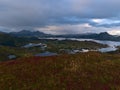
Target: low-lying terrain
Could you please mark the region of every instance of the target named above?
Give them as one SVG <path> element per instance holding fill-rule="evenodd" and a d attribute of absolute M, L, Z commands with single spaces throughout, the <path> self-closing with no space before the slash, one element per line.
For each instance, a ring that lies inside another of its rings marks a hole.
<path fill-rule="evenodd" d="M 66 55 L 47 57 L 28 57 L 15 60 L 11 61 L 3 62 L 0 63 L 0 86 L 1 90 L 120 90 L 120 56 L 116 54 L 113 55 L 109 54 L 104 54 L 96 52 L 89 52 L 87 53 L 83 53 L 72 55 Z"/>
<path fill-rule="evenodd" d="M 59 53 L 60 49 L 71 49 L 69 50 L 74 49 L 80 49 L 84 48 L 91 49 L 95 50 L 100 48 L 107 47 L 107 45 L 100 44 L 92 41 L 77 41 L 65 40 L 61 41 L 57 40 L 53 40 L 41 39 L 42 40 L 34 39 L 36 40 L 32 40 L 28 42 L 26 42 L 28 43 L 24 42 L 25 43 L 27 43 L 20 46 L 8 46 L 10 45 L 6 46 L 2 45 L 0 47 L 0 61 L 5 61 L 9 59 L 8 56 L 11 55 L 15 55 L 17 59 L 18 58 L 25 57 L 34 56 L 36 54 L 47 51 Z M 37 43 L 35 44 L 40 43 L 42 43 L 47 45 L 47 46 L 43 51 L 40 46 L 36 47 L 25 48 L 21 47 L 27 44 L 28 44 L 29 44 L 30 43 Z"/>
<path fill-rule="evenodd" d="M 0 36 L 0 90 L 120 90 L 120 63 L 119 48 L 117 51 L 106 53 L 102 53 L 95 51 L 99 49 L 108 47 L 108 45 L 97 43 L 93 41 L 81 41 L 73 40 L 65 39 L 67 40 L 47 39 L 39 39 L 36 37 L 16 37 L 16 36 L 3 33 L 1 33 Z M 27 36 L 32 35 L 30 32 Z M 41 57 L 37 57 L 41 55 L 43 56 Z M 41 34 L 43 33 L 38 33 Z M 49 54 L 48 56 L 46 55 Z M 55 56 L 50 56 L 53 55 Z"/>

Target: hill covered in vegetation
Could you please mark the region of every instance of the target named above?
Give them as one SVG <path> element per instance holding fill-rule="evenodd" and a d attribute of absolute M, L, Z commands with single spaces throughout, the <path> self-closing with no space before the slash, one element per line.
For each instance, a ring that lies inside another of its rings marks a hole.
<path fill-rule="evenodd" d="M 103 40 L 108 41 L 106 40 L 111 41 L 120 41 L 120 36 L 118 36 L 110 35 L 110 34 L 106 32 L 103 32 L 99 33 L 97 35 L 97 33 L 83 34 L 75 34 L 61 35 L 54 36 L 57 37 L 70 38 L 78 38 L 91 39 L 99 40 Z"/>
<path fill-rule="evenodd" d="M 18 58 L 24 57 L 35 56 L 33 55 L 48 51 L 51 52 L 55 52 L 60 54 L 64 54 L 60 52 L 61 49 L 70 50 L 86 48 L 89 49 L 93 49 L 95 50 L 101 48 L 107 47 L 107 45 L 101 44 L 95 42 L 89 41 L 77 41 L 73 40 L 75 41 L 67 40 L 61 41 L 57 40 L 53 40 L 41 39 L 42 40 L 36 39 L 27 39 L 20 42 L 18 42 L 14 45 L 16 46 L 12 46 L 7 43 L 9 42 L 5 42 L 8 44 L 4 45 L 1 45 L 0 48 L 0 61 L 4 61 L 8 60 L 8 56 L 10 55 L 14 55 Z M 47 45 L 48 46 L 44 49 L 46 50 L 43 50 L 39 47 L 23 48 L 22 46 L 26 45 L 24 44 L 28 44 L 31 43 L 42 43 Z M 23 39 L 19 39 L 14 38 L 12 39 L 10 40 L 21 40 Z"/>
<path fill-rule="evenodd" d="M 10 32 L 9 34 L 13 36 L 22 37 L 44 37 L 51 36 L 51 35 L 43 33 L 44 32 L 36 31 L 24 30 L 17 32 Z"/>
<path fill-rule="evenodd" d="M 28 38 L 33 37 L 43 38 L 50 37 L 57 37 L 62 38 L 60 37 L 65 38 L 79 38 L 90 39 L 101 40 L 105 40 L 108 41 L 106 40 L 111 41 L 120 41 L 120 36 L 111 35 L 107 32 L 95 33 L 90 33 L 76 34 L 71 34 L 57 35 L 46 34 L 42 32 L 38 31 L 31 31 L 27 30 L 23 30 L 19 32 L 12 32 L 7 34 L 18 37 L 30 37 Z"/>
<path fill-rule="evenodd" d="M 0 86 L 2 90 L 120 90 L 120 56 L 116 54 L 113 55 L 109 54 L 103 54 L 96 52 L 90 52 L 86 53 L 82 53 L 74 55 L 64 55 L 60 56 L 44 57 L 35 57 L 23 58 L 13 61 L 9 61 L 0 63 Z"/>
<path fill-rule="evenodd" d="M 9 46 L 14 47 L 18 46 L 23 45 L 26 43 L 28 43 L 30 39 L 22 37 L 21 38 L 19 37 L 13 36 L 7 33 L 0 33 L 0 45 L 5 46 Z M 32 38 L 31 39 L 32 41 Z"/>

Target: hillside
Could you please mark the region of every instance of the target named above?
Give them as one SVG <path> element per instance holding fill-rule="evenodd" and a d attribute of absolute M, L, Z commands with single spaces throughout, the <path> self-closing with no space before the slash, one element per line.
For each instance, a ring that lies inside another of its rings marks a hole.
<path fill-rule="evenodd" d="M 26 44 L 30 42 L 36 41 L 37 40 L 38 42 L 39 39 L 35 37 L 28 37 L 30 38 L 26 37 L 20 37 L 13 35 L 9 33 L 0 33 L 0 45 L 5 46 L 18 47 L 19 47 Z"/>
<path fill-rule="evenodd" d="M 61 41 L 57 40 L 53 40 L 41 39 L 43 40 L 35 39 L 25 39 L 25 40 L 21 38 L 21 39 L 14 38 L 10 40 L 17 40 L 16 43 L 12 43 L 16 46 L 10 46 L 8 42 L 9 42 L 9 40 L 5 42 L 4 40 L 6 39 L 3 39 L 4 43 L 6 43 L 6 47 L 5 45 L 0 46 L 0 61 L 5 61 L 9 59 L 8 56 L 10 55 L 14 55 L 18 58 L 24 57 L 33 56 L 40 53 L 48 51 L 51 52 L 60 53 L 58 54 L 63 54 L 65 52 L 71 52 L 71 50 L 78 49 L 86 48 L 90 50 L 96 50 L 100 48 L 104 48 L 108 46 L 107 45 L 101 44 L 95 42 L 89 41 L 77 41 L 73 40 L 75 41 L 65 40 Z M 21 47 L 27 44 L 28 45 L 30 43 L 38 44 L 41 43 L 45 44 L 48 46 L 44 49 L 46 50 L 44 50 L 39 47 L 23 48 Z M 61 49 L 63 50 L 61 53 Z"/>
<path fill-rule="evenodd" d="M 39 38 L 37 37 L 42 38 L 52 37 L 55 38 L 53 37 L 66 38 L 81 38 L 88 39 L 103 40 L 116 41 L 120 41 L 120 36 L 118 36 L 110 35 L 110 34 L 106 32 L 102 32 L 97 34 L 98 33 L 90 33 L 86 34 L 88 33 L 82 34 L 72 34 L 58 35 L 53 35 L 42 33 L 44 32 L 36 31 L 23 30 L 19 32 L 12 32 L 7 34 L 17 37 L 26 37 L 24 38 L 28 37 L 27 38 L 35 37 Z"/>
<path fill-rule="evenodd" d="M 94 33 L 88 34 L 73 34 L 69 35 L 71 34 L 65 35 L 58 35 L 54 37 L 57 37 L 70 38 L 80 38 L 89 39 L 102 40 L 116 41 L 120 41 L 120 36 L 118 36 L 110 35 L 110 34 L 106 32 L 102 32 L 98 34 Z"/>
<path fill-rule="evenodd" d="M 18 32 L 12 32 L 8 34 L 19 37 L 42 37 L 51 36 L 48 34 L 46 34 L 42 32 L 38 31 L 31 31 L 27 30 L 23 30 Z"/>
<path fill-rule="evenodd" d="M 15 61 L 11 61 L 5 62 L 0 63 L 0 86 L 2 89 L 3 90 L 120 90 L 120 56 L 118 55 L 103 54 L 95 52 L 90 52 L 88 53 L 84 53 L 73 55 L 54 56 L 52 57 L 32 57 L 19 59 Z"/>

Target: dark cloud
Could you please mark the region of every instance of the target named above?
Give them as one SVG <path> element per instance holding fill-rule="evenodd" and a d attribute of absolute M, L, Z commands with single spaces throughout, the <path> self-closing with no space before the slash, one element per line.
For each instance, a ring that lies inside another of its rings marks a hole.
<path fill-rule="evenodd" d="M 16 30 L 21 29 L 27 28 L 29 29 L 42 28 L 44 27 L 56 25 L 56 26 L 61 25 L 72 25 L 83 24 L 87 23 L 94 27 L 104 27 L 109 28 L 113 26 L 114 27 L 120 26 L 119 25 L 119 23 L 112 23 L 108 24 L 107 22 L 102 24 L 101 24 L 91 21 L 93 19 L 105 19 L 109 21 L 110 20 L 119 20 L 120 12 L 120 1 L 116 0 L 58 0 L 60 1 L 56 0 L 0 0 L 0 25 L 1 27 L 15 29 L 16 27 Z M 63 29 L 64 31 L 64 28 Z"/>

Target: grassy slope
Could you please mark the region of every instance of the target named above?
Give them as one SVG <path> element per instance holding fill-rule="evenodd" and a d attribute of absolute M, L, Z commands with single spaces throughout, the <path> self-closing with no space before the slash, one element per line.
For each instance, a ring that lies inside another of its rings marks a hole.
<path fill-rule="evenodd" d="M 58 51 L 57 52 L 61 49 L 78 49 L 82 48 L 95 49 L 95 50 L 101 48 L 107 47 L 107 45 L 105 45 L 91 41 L 83 41 L 69 40 L 65 40 L 61 41 L 57 40 L 41 40 L 41 42 L 46 43 L 48 46 L 47 50 L 50 51 L 54 51 L 52 52 L 56 51 L 54 52 Z"/>
<path fill-rule="evenodd" d="M 95 52 L 91 52 L 87 53 L 84 53 L 73 55 L 56 56 L 52 57 L 34 57 L 19 59 L 15 61 L 11 61 L 5 62 L 0 63 L 0 86 L 1 90 L 120 90 L 120 56 L 118 55 L 102 54 Z"/>
<path fill-rule="evenodd" d="M 40 40 L 36 41 L 31 41 L 34 43 L 41 43 L 39 42 L 47 44 L 48 48 L 47 46 L 46 51 L 59 52 L 60 49 L 76 49 L 83 48 L 96 49 L 104 47 L 106 47 L 106 45 L 101 44 L 89 41 L 80 41 L 82 42 L 78 41 L 74 41 L 66 40 L 62 41 L 54 40 Z M 0 61 L 4 61 L 8 59 L 8 55 L 14 54 L 15 55 L 19 58 L 20 57 L 25 57 L 34 56 L 36 54 L 43 52 L 40 48 L 41 47 L 36 47 L 27 49 L 19 47 L 2 46 L 1 46 L 0 47 Z"/>

